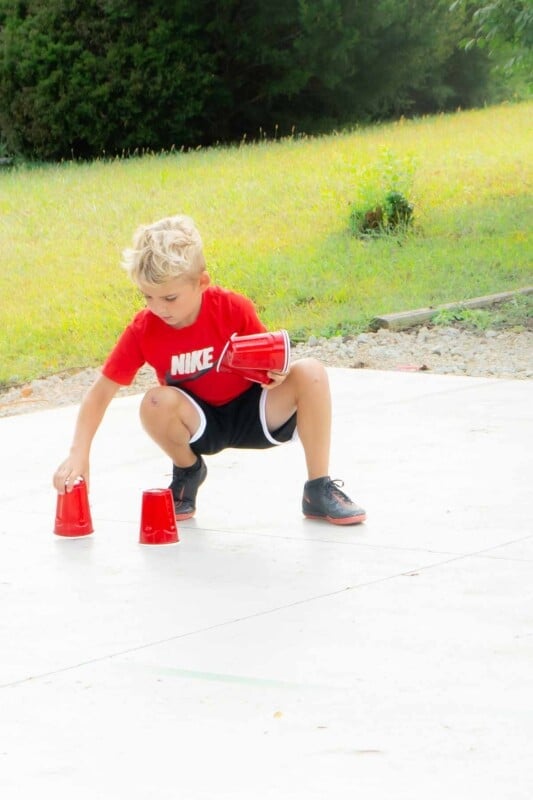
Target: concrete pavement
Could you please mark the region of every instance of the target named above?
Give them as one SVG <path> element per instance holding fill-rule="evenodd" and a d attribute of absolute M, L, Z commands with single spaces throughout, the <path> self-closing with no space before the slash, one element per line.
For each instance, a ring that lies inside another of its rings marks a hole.
<path fill-rule="evenodd" d="M 0 793 L 4 800 L 21 800 L 43 794 L 56 800 L 227 799 L 271 800 L 359 798 L 363 800 L 529 800 L 533 795 L 533 669 L 532 382 L 388 372 L 330 369 L 335 412 L 330 475 L 344 479 L 346 491 L 368 510 L 366 524 L 345 528 L 305 520 L 299 510 L 305 463 L 298 443 L 263 452 L 229 451 L 207 459 L 209 476 L 199 493 L 197 518 L 179 525 L 180 543 L 158 547 L 138 544 L 142 489 L 168 485 L 171 465 L 139 427 L 137 396 L 114 400 L 94 443 L 90 500 L 95 533 L 72 541 L 52 534 L 56 499 L 50 476 L 69 446 L 76 406 L 0 419 Z"/>

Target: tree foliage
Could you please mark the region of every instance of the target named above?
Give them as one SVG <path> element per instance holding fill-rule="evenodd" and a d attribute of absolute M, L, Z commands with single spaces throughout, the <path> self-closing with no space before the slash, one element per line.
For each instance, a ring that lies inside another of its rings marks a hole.
<path fill-rule="evenodd" d="M 12 151 L 43 159 L 82 157 L 232 141 L 278 131 L 281 136 L 295 129 L 312 133 L 359 121 L 381 119 L 396 114 L 472 105 L 484 99 L 488 70 L 484 53 L 458 51 L 457 42 L 471 31 L 471 19 L 466 8 L 450 16 L 447 0 L 335 0 L 172 0 L 0 0 L 0 133 Z"/>
<path fill-rule="evenodd" d="M 491 51 L 502 52 L 509 55 L 504 66 L 509 71 L 524 70 L 530 78 L 533 65 L 533 3 L 529 0 L 494 0 L 490 3 L 473 3 L 469 0 L 456 0 L 451 6 L 451 12 L 466 11 L 471 14 L 473 26 L 473 36 L 462 41 L 467 51 L 476 46 L 483 48 L 488 46 Z"/>

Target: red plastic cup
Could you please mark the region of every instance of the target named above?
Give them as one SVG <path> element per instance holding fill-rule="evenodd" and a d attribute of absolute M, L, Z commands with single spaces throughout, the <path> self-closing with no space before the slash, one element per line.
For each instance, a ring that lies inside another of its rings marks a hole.
<path fill-rule="evenodd" d="M 239 374 L 249 380 L 261 383 L 269 383 L 268 371 L 285 373 L 289 370 L 290 356 L 290 341 L 286 329 L 277 331 L 238 336 L 234 333 L 227 342 L 217 363 L 216 369 L 220 372 L 228 372 Z"/>
<path fill-rule="evenodd" d="M 57 498 L 54 533 L 60 536 L 69 537 L 80 537 L 93 533 L 93 527 L 88 499 L 87 488 L 85 481 L 81 480 L 74 483 L 71 492 L 62 494 L 58 494 Z"/>
<path fill-rule="evenodd" d="M 178 542 L 179 538 L 177 529 L 173 496 L 170 489 L 152 489 L 143 492 L 140 531 L 140 536 L 139 540 L 141 544 L 169 544 Z"/>

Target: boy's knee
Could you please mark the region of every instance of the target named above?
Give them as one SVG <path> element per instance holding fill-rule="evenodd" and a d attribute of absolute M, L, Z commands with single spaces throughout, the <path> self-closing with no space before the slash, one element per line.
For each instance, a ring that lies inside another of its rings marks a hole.
<path fill-rule="evenodd" d="M 315 382 L 326 381 L 328 380 L 325 366 L 315 358 L 309 357 L 293 362 L 291 367 L 291 371 L 297 379 L 301 380 Z"/>
<path fill-rule="evenodd" d="M 148 419 L 155 414 L 159 415 L 166 410 L 175 409 L 179 402 L 179 393 L 169 387 L 164 386 L 152 387 L 147 391 L 142 400 L 140 406 L 140 415 L 142 420 Z"/>

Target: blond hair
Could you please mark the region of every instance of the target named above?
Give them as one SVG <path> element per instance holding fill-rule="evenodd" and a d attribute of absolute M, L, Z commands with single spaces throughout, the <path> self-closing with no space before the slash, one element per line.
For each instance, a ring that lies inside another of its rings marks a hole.
<path fill-rule="evenodd" d="M 142 225 L 136 231 L 133 237 L 133 246 L 123 251 L 122 258 L 122 266 L 128 273 L 131 279 L 136 283 L 143 282 L 151 284 L 160 284 L 175 277 L 196 278 L 206 269 L 202 240 L 193 220 L 185 215 L 176 215 L 159 220 L 149 225 Z"/>

